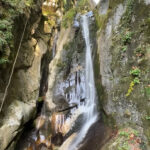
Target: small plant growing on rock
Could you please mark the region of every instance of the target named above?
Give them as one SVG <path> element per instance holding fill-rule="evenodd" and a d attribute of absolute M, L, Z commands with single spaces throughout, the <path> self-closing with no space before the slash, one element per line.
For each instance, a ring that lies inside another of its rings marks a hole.
<path fill-rule="evenodd" d="M 135 77 L 133 81 L 135 84 L 139 84 L 140 82 L 139 78 L 137 77 Z"/>
<path fill-rule="evenodd" d="M 0 64 L 4 64 L 9 62 L 8 59 L 2 58 L 0 60 Z"/>
<path fill-rule="evenodd" d="M 138 67 L 133 66 L 132 69 L 131 71 L 130 69 L 130 76 L 131 74 L 134 78 L 131 82 L 127 93 L 126 96 L 127 97 L 132 93 L 133 89 L 133 88 L 135 85 L 136 84 L 140 84 L 140 79 L 139 79 L 141 71 Z"/>
<path fill-rule="evenodd" d="M 72 8 L 68 11 L 67 11 L 63 18 L 62 22 L 62 26 L 66 28 L 68 27 L 68 24 L 72 23 L 75 16 L 76 12 L 75 8 Z"/>
<path fill-rule="evenodd" d="M 130 43 L 132 36 L 132 32 L 128 32 L 130 31 L 126 32 L 126 33 L 122 38 L 123 45 L 124 44 Z"/>
<path fill-rule="evenodd" d="M 139 57 L 140 57 L 144 56 L 145 52 L 145 48 L 140 46 L 140 47 L 137 48 L 135 52 L 136 56 Z"/>
<path fill-rule="evenodd" d="M 150 120 L 150 116 L 146 116 L 145 118 L 146 120 Z"/>
<path fill-rule="evenodd" d="M 125 132 L 126 131 L 122 131 L 118 134 L 121 136 L 129 137 L 129 133 Z"/>
<path fill-rule="evenodd" d="M 133 12 L 133 10 L 134 0 L 127 0 L 127 6 L 126 11 L 124 15 L 123 20 L 124 26 L 129 26 L 130 24 Z"/>
<path fill-rule="evenodd" d="M 128 91 L 126 95 L 126 97 L 130 96 L 130 95 L 132 92 L 134 88 L 133 88 L 135 84 L 133 80 L 130 84 Z"/>
<path fill-rule="evenodd" d="M 122 49 L 123 52 L 126 52 L 127 50 L 127 46 L 123 46 Z"/>
<path fill-rule="evenodd" d="M 121 40 L 121 50 L 123 53 L 127 51 L 128 45 L 129 44 L 130 44 L 132 37 L 132 32 L 128 31 L 129 29 L 127 31 L 123 31 L 123 32 L 120 38 Z"/>
<path fill-rule="evenodd" d="M 141 70 L 137 67 L 132 67 L 132 70 L 130 70 L 130 74 L 134 76 L 140 76 Z"/>

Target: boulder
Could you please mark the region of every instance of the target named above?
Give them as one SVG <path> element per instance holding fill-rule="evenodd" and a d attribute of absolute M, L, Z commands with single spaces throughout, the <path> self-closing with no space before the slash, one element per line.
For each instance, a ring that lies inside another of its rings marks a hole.
<path fill-rule="evenodd" d="M 21 130 L 20 129 L 24 126 L 21 126 L 34 116 L 33 114 L 35 114 L 35 103 L 26 103 L 16 100 L 14 101 L 13 101 L 11 105 L 7 108 L 7 114 L 5 114 L 5 117 L 2 124 L 0 128 L 0 140 L 1 150 L 5 150 L 8 145 L 15 137 Z"/>

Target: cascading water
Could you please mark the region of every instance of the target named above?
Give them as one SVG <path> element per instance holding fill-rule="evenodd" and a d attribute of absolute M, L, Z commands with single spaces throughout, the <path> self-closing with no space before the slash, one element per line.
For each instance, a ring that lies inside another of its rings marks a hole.
<path fill-rule="evenodd" d="M 81 18 L 82 28 L 83 32 L 83 36 L 85 40 L 86 48 L 86 55 L 85 60 L 86 58 L 85 65 L 85 99 L 85 103 L 84 105 L 80 105 L 78 109 L 83 116 L 82 123 L 81 121 L 82 126 L 80 130 L 76 135 L 72 141 L 67 147 L 62 145 L 63 146 L 59 149 L 62 150 L 76 150 L 79 148 L 80 144 L 83 140 L 92 124 L 96 122 L 98 115 L 98 113 L 96 109 L 96 95 L 94 78 L 93 67 L 91 49 L 90 39 L 89 30 L 89 26 L 88 19 L 89 19 L 87 15 L 83 15 Z"/>
<path fill-rule="evenodd" d="M 83 31 L 83 35 L 85 39 L 86 47 L 86 60 L 85 75 L 86 75 L 85 79 L 85 83 L 86 99 L 86 103 L 85 108 L 87 113 L 84 115 L 87 115 L 87 120 L 92 120 L 90 119 L 94 117 L 92 116 L 97 116 L 96 107 L 95 108 L 96 100 L 95 84 L 94 80 L 93 65 L 92 60 L 91 49 L 90 45 L 91 46 L 89 37 L 89 33 L 88 18 L 85 14 L 82 18 L 83 20 L 82 25 Z"/>
<path fill-rule="evenodd" d="M 101 1 L 99 0 L 93 0 L 96 5 Z"/>
<path fill-rule="evenodd" d="M 81 17 L 81 21 L 83 37 L 85 41 L 86 50 L 85 57 L 85 62 L 82 61 L 79 66 L 78 62 L 73 64 L 72 68 L 74 68 L 67 80 L 64 82 L 60 82 L 57 89 L 56 93 L 61 91 L 63 93 L 65 89 L 70 88 L 70 91 L 65 95 L 70 107 L 77 106 L 72 108 L 74 109 L 69 110 L 69 115 L 65 112 L 53 112 L 50 117 L 48 112 L 46 112 L 46 104 L 45 102 L 40 115 L 37 119 L 36 128 L 34 133 L 31 133 L 31 136 L 29 138 L 31 142 L 27 142 L 27 144 L 23 147 L 27 147 L 29 149 L 39 148 L 42 145 L 48 148 L 53 147 L 51 141 L 55 142 L 54 141 L 54 139 L 61 138 L 59 135 L 64 136 L 64 137 L 69 134 L 69 136 L 62 145 L 63 140 L 60 144 L 56 143 L 56 146 L 61 145 L 58 150 L 78 150 L 80 147 L 88 131 L 92 124 L 96 122 L 98 117 L 98 113 L 96 107 L 96 95 L 94 78 L 92 58 L 91 45 L 90 41 L 89 24 L 90 17 L 92 17 L 92 12 L 89 12 Z M 78 127 L 73 131 L 74 127 L 76 128 L 76 124 Z M 54 137 L 52 141 L 51 139 L 52 135 Z M 23 150 L 22 146 L 19 150 Z M 78 125 L 79 122 L 79 126 Z"/>

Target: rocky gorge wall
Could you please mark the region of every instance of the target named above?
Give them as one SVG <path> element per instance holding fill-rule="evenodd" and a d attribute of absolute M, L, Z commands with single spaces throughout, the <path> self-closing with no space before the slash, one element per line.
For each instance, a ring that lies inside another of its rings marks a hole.
<path fill-rule="evenodd" d="M 95 79 L 100 82 L 97 85 L 99 91 L 104 92 L 99 94 L 102 108 L 106 116 L 111 116 L 116 123 L 111 122 L 111 125 L 114 124 L 122 128 L 126 128 L 130 127 L 138 131 L 138 134 L 143 141 L 141 149 L 149 149 L 148 143 L 149 135 L 149 122 L 148 118 L 149 114 L 149 72 L 149 50 L 150 46 L 149 39 L 150 35 L 149 32 L 150 28 L 149 23 L 149 16 L 150 14 L 149 9 L 150 5 L 149 1 L 136 1 L 132 0 L 122 1 L 108 1 L 101 1 L 96 13 L 97 19 L 97 23 L 99 27 L 97 43 L 98 43 L 98 49 L 97 51 L 98 57 L 96 71 L 99 67 L 99 78 Z M 116 139 L 109 145 L 109 144 L 103 149 L 131 149 L 131 145 L 133 146 L 125 137 L 124 135 L 120 136 L 123 132 L 128 135 L 130 135 L 130 129 L 125 129 L 118 132 Z M 97 13 L 99 14 L 97 17 Z M 102 86 L 101 88 L 100 83 Z"/>
<path fill-rule="evenodd" d="M 8 46 L 3 42 L 1 45 L 1 55 L 0 62 L 1 60 L 0 69 L 1 67 L 0 74 L 1 78 L 0 80 L 1 90 L 0 88 L 1 97 L 0 104 L 2 104 L 2 98 L 4 94 L 4 90 L 8 82 L 8 79 L 10 75 L 10 71 L 17 51 L 20 43 L 21 45 L 20 52 L 14 69 L 14 73 L 11 82 L 0 117 L 0 150 L 9 149 L 14 149 L 15 144 L 18 137 L 27 122 L 35 117 L 36 113 L 36 103 L 38 102 L 39 96 L 41 97 L 45 95 L 46 91 L 47 77 L 47 71 L 46 67 L 49 63 L 52 58 L 52 54 L 51 50 L 52 46 L 52 40 L 55 32 L 55 24 L 51 25 L 51 30 L 47 33 L 47 27 L 44 23 L 45 19 L 42 15 L 42 9 L 43 1 L 39 0 L 37 1 L 4 1 L 0 2 L 1 12 L 1 16 L 2 20 L 0 24 L 1 26 L 1 30 L 5 34 L 11 34 L 11 47 L 8 42 Z M 9 20 L 12 23 L 10 24 L 11 30 L 6 32 L 7 25 Z M 22 43 L 21 39 L 24 29 L 25 32 Z M 1 35 L 1 41 L 5 40 L 5 36 Z M 44 75 L 44 80 L 41 79 Z M 25 26 L 26 22 L 28 24 Z M 9 45 L 9 50 L 7 48 Z M 60 5 L 56 7 L 60 7 Z"/>
<path fill-rule="evenodd" d="M 51 116 L 53 112 L 60 112 L 69 107 L 67 100 L 72 98 L 78 87 L 84 79 L 84 42 L 82 36 L 82 32 L 79 23 L 80 15 L 92 10 L 94 12 L 90 24 L 90 32 L 95 72 L 95 81 L 99 103 L 98 107 L 102 118 L 105 124 L 115 129 L 115 136 L 112 136 L 112 139 L 102 147 L 103 150 L 129 150 L 133 148 L 140 150 L 144 150 L 149 149 L 149 141 L 150 131 L 149 126 L 150 122 L 149 100 L 150 96 L 149 77 L 149 61 L 150 45 L 149 41 L 150 33 L 150 0 L 102 0 L 96 5 L 92 1 L 81 0 L 79 4 L 75 1 L 56 1 L 55 6 L 51 7 L 45 2 L 39 0 L 34 2 L 27 1 L 25 9 L 19 5 L 23 12 L 19 12 L 14 18 L 15 25 L 14 30 L 13 46 L 8 50 L 7 44 L 4 44 L 1 49 L 7 49 L 5 53 L 0 51 L 1 56 L 0 65 L 0 98 L 4 93 L 4 89 L 7 83 L 12 63 L 19 44 L 21 34 L 27 18 L 29 18 L 27 26 L 12 80 L 4 107 L 0 119 L 0 140 L 1 150 L 8 149 L 13 150 L 17 139 L 19 139 L 18 133 L 20 133 L 27 122 L 36 116 L 36 104 L 42 101 L 46 101 L 46 106 L 49 111 Z M 14 8 L 15 6 L 9 2 L 0 2 L 2 10 L 6 13 L 5 6 Z M 66 140 L 71 135 L 78 130 L 78 125 L 65 136 Z M 86 142 L 82 149 L 87 149 Z M 101 150 L 96 145 L 94 150 Z M 84 102 L 84 94 L 81 98 Z M 43 13 L 41 8 L 43 2 Z M 0 27 L 0 30 L 5 31 L 4 29 Z M 1 16 L 4 20 L 6 16 Z M 75 102 L 72 106 L 76 106 Z M 60 146 L 60 143 L 55 144 Z M 7 61 L 9 58 L 9 64 Z"/>

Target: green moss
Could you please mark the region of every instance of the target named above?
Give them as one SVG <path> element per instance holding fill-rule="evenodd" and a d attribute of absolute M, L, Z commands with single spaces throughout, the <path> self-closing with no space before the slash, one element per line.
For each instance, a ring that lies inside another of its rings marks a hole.
<path fill-rule="evenodd" d="M 145 22 L 144 19 L 148 18 L 148 12 L 144 12 L 143 10 L 147 11 L 148 10 L 147 6 L 143 5 L 141 1 L 140 5 L 137 1 L 133 0 L 127 0 L 127 9 L 121 20 L 121 22 L 117 30 L 117 35 L 114 31 L 113 36 L 112 47 L 110 48 L 112 57 L 112 63 L 111 70 L 115 72 L 116 73 L 117 71 L 117 78 L 119 78 L 120 82 L 119 84 L 114 86 L 114 90 L 117 91 L 119 88 L 120 92 L 116 93 L 114 97 L 118 96 L 119 101 L 120 103 L 120 97 L 125 96 L 126 93 L 129 97 L 128 98 L 124 97 L 124 99 L 128 99 L 129 101 L 133 101 L 137 106 L 139 112 L 149 112 L 147 104 L 149 99 L 145 87 L 147 83 L 149 83 L 148 79 L 149 77 L 148 73 L 144 73 L 145 68 L 149 68 L 148 61 L 147 63 L 144 59 L 148 60 L 146 50 L 147 48 L 143 46 L 146 45 L 146 40 L 148 43 L 148 38 L 142 33 L 147 32 L 148 22 L 148 20 L 147 22 L 142 24 L 141 20 Z M 139 68 L 131 70 L 132 66 L 136 66 Z M 134 13 L 135 20 L 134 22 L 132 21 L 133 15 Z M 131 75 L 128 74 L 129 70 L 130 70 Z M 144 60 L 144 64 L 143 61 L 141 64 L 141 60 Z M 146 129 L 147 125 L 145 125 Z M 141 28 L 142 30 L 139 29 Z"/>
<path fill-rule="evenodd" d="M 97 26 L 98 29 L 100 30 L 104 28 L 108 20 L 108 18 L 110 18 L 112 16 L 113 12 L 118 5 L 118 4 L 123 3 L 123 0 L 110 0 L 109 5 L 109 6 L 108 10 L 106 14 L 102 15 L 99 14 L 99 10 L 97 9 L 94 10 L 94 14 Z"/>
<path fill-rule="evenodd" d="M 10 51 L 11 48 L 13 48 L 13 35 L 12 31 L 13 25 L 13 21 L 9 18 L 4 18 L 6 19 L 1 19 L 0 22 L 0 61 L 1 59 L 0 63 L 1 61 L 0 65 L 3 64 L 7 63 L 8 62 L 8 58 L 7 59 L 6 56 L 8 57 L 8 53 L 9 54 L 8 50 Z"/>
<path fill-rule="evenodd" d="M 150 87 L 148 86 L 149 87 L 145 87 L 145 92 L 147 97 L 150 98 Z"/>
<path fill-rule="evenodd" d="M 0 64 L 5 64 L 9 62 L 10 61 L 6 58 L 0 58 Z"/>
<path fill-rule="evenodd" d="M 79 2 L 77 4 L 77 8 L 76 8 L 78 13 L 79 11 L 80 13 L 84 12 L 85 9 L 88 9 L 89 5 L 89 4 L 88 0 L 79 0 Z"/>
<path fill-rule="evenodd" d="M 35 3 L 34 2 L 33 0 L 2 0 L 4 4 L 8 5 L 9 6 L 11 7 L 9 8 L 15 9 L 16 12 L 18 12 L 22 13 L 23 12 L 23 8 L 24 9 L 27 7 L 33 7 L 31 6 Z"/>
<path fill-rule="evenodd" d="M 127 0 L 127 6 L 126 11 L 123 18 L 122 17 L 122 21 L 125 27 L 126 25 L 126 27 L 130 26 L 131 21 L 132 17 L 131 17 L 133 13 L 133 8 L 135 1 L 136 0 Z"/>
<path fill-rule="evenodd" d="M 67 28 L 69 24 L 73 23 L 73 20 L 76 14 L 76 9 L 74 8 L 72 8 L 68 11 L 67 11 L 63 18 L 62 22 L 62 26 L 66 28 Z"/>
<path fill-rule="evenodd" d="M 129 133 L 124 131 L 122 131 L 118 134 L 121 136 L 129 137 Z"/>
<path fill-rule="evenodd" d="M 62 26 L 66 28 L 71 24 L 73 23 L 73 20 L 76 14 L 76 13 L 81 12 L 79 13 L 84 13 L 85 11 L 86 10 L 87 10 L 89 5 L 88 0 L 82 0 L 78 1 L 77 5 L 74 7 L 72 4 L 69 8 L 69 10 L 68 8 L 66 12 L 65 10 L 65 15 L 63 16 L 62 25 Z"/>
<path fill-rule="evenodd" d="M 139 2 L 135 0 L 127 0 L 127 9 L 121 20 L 121 21 L 117 29 L 117 32 L 113 32 L 112 45 L 110 51 L 112 57 L 112 61 L 111 70 L 114 76 L 120 81 L 119 84 L 114 83 L 113 88 L 110 92 L 115 91 L 111 102 L 119 107 L 122 107 L 117 104 L 122 103 L 121 99 L 122 100 L 129 100 L 125 102 L 127 105 L 131 102 L 136 105 L 138 111 L 143 118 L 142 123 L 143 123 L 142 127 L 144 128 L 145 135 L 150 138 L 150 127 L 149 129 L 150 123 L 149 119 L 150 113 L 149 105 L 150 97 L 150 91 L 149 87 L 150 81 L 150 72 L 146 72 L 149 70 L 149 52 L 147 52 L 149 43 L 150 24 L 149 15 L 149 6 L 146 6 L 143 1 Z M 103 16 L 104 18 L 103 22 L 105 28 L 105 24 L 108 22 L 109 16 Z M 109 11 L 111 11 L 116 4 L 110 4 L 111 7 Z M 111 116 L 117 117 L 114 115 L 120 115 L 115 113 Z M 132 68 L 133 66 L 137 66 L 137 69 Z M 102 28 L 100 23 L 99 28 Z M 107 94 L 104 98 L 107 99 Z M 109 2 L 113 3 L 113 0 Z M 98 12 L 96 12 L 98 16 L 99 18 Z M 99 19 L 98 23 L 102 22 L 100 21 Z M 128 97 L 125 96 L 127 93 Z M 130 71 L 130 76 L 129 74 Z M 103 102 L 104 104 L 104 99 Z M 147 115 L 147 120 L 146 118 Z"/>
<path fill-rule="evenodd" d="M 104 28 L 106 22 L 108 17 L 108 13 L 105 15 L 99 15 L 98 11 L 96 10 L 94 10 L 94 14 L 96 22 L 97 27 L 100 31 L 103 27 Z"/>
<path fill-rule="evenodd" d="M 6 43 L 10 44 L 13 37 L 12 32 L 12 26 L 13 28 L 11 20 L 10 21 L 5 19 L 1 20 L 0 21 L 0 47 L 4 47 L 2 46 L 6 44 Z"/>
<path fill-rule="evenodd" d="M 14 27 L 14 22 L 16 18 L 26 12 L 28 8 L 33 6 L 34 5 L 34 1 L 32 0 L 2 0 L 2 3 L 0 13 L 1 13 L 0 18 L 0 56 L 1 64 L 3 64 L 9 62 L 5 60 L 9 59 L 7 58 L 12 59 L 9 56 L 11 55 L 13 57 L 11 52 L 15 49 L 14 44 L 15 38 L 14 40 L 14 35 L 15 35 L 14 31 L 16 27 L 15 25 Z"/>
<path fill-rule="evenodd" d="M 119 4 L 124 2 L 124 0 L 110 0 L 109 3 L 109 8 L 112 9 L 116 8 Z"/>
<path fill-rule="evenodd" d="M 140 82 L 139 78 L 137 77 L 135 77 L 133 81 L 135 84 L 139 84 Z"/>
<path fill-rule="evenodd" d="M 122 52 L 126 52 L 128 47 L 125 45 L 121 47 Z"/>
<path fill-rule="evenodd" d="M 74 4 L 73 1 L 74 0 L 63 0 L 63 6 L 66 13 L 70 8 L 72 8 Z"/>
<path fill-rule="evenodd" d="M 134 69 L 133 67 L 131 71 L 130 69 L 130 74 L 134 76 L 140 76 L 141 71 L 138 67 L 134 67 Z"/>
<path fill-rule="evenodd" d="M 126 33 L 122 35 L 122 41 L 123 45 L 129 44 L 131 41 L 132 35 L 133 33 L 128 31 L 127 33 L 126 31 Z"/>

